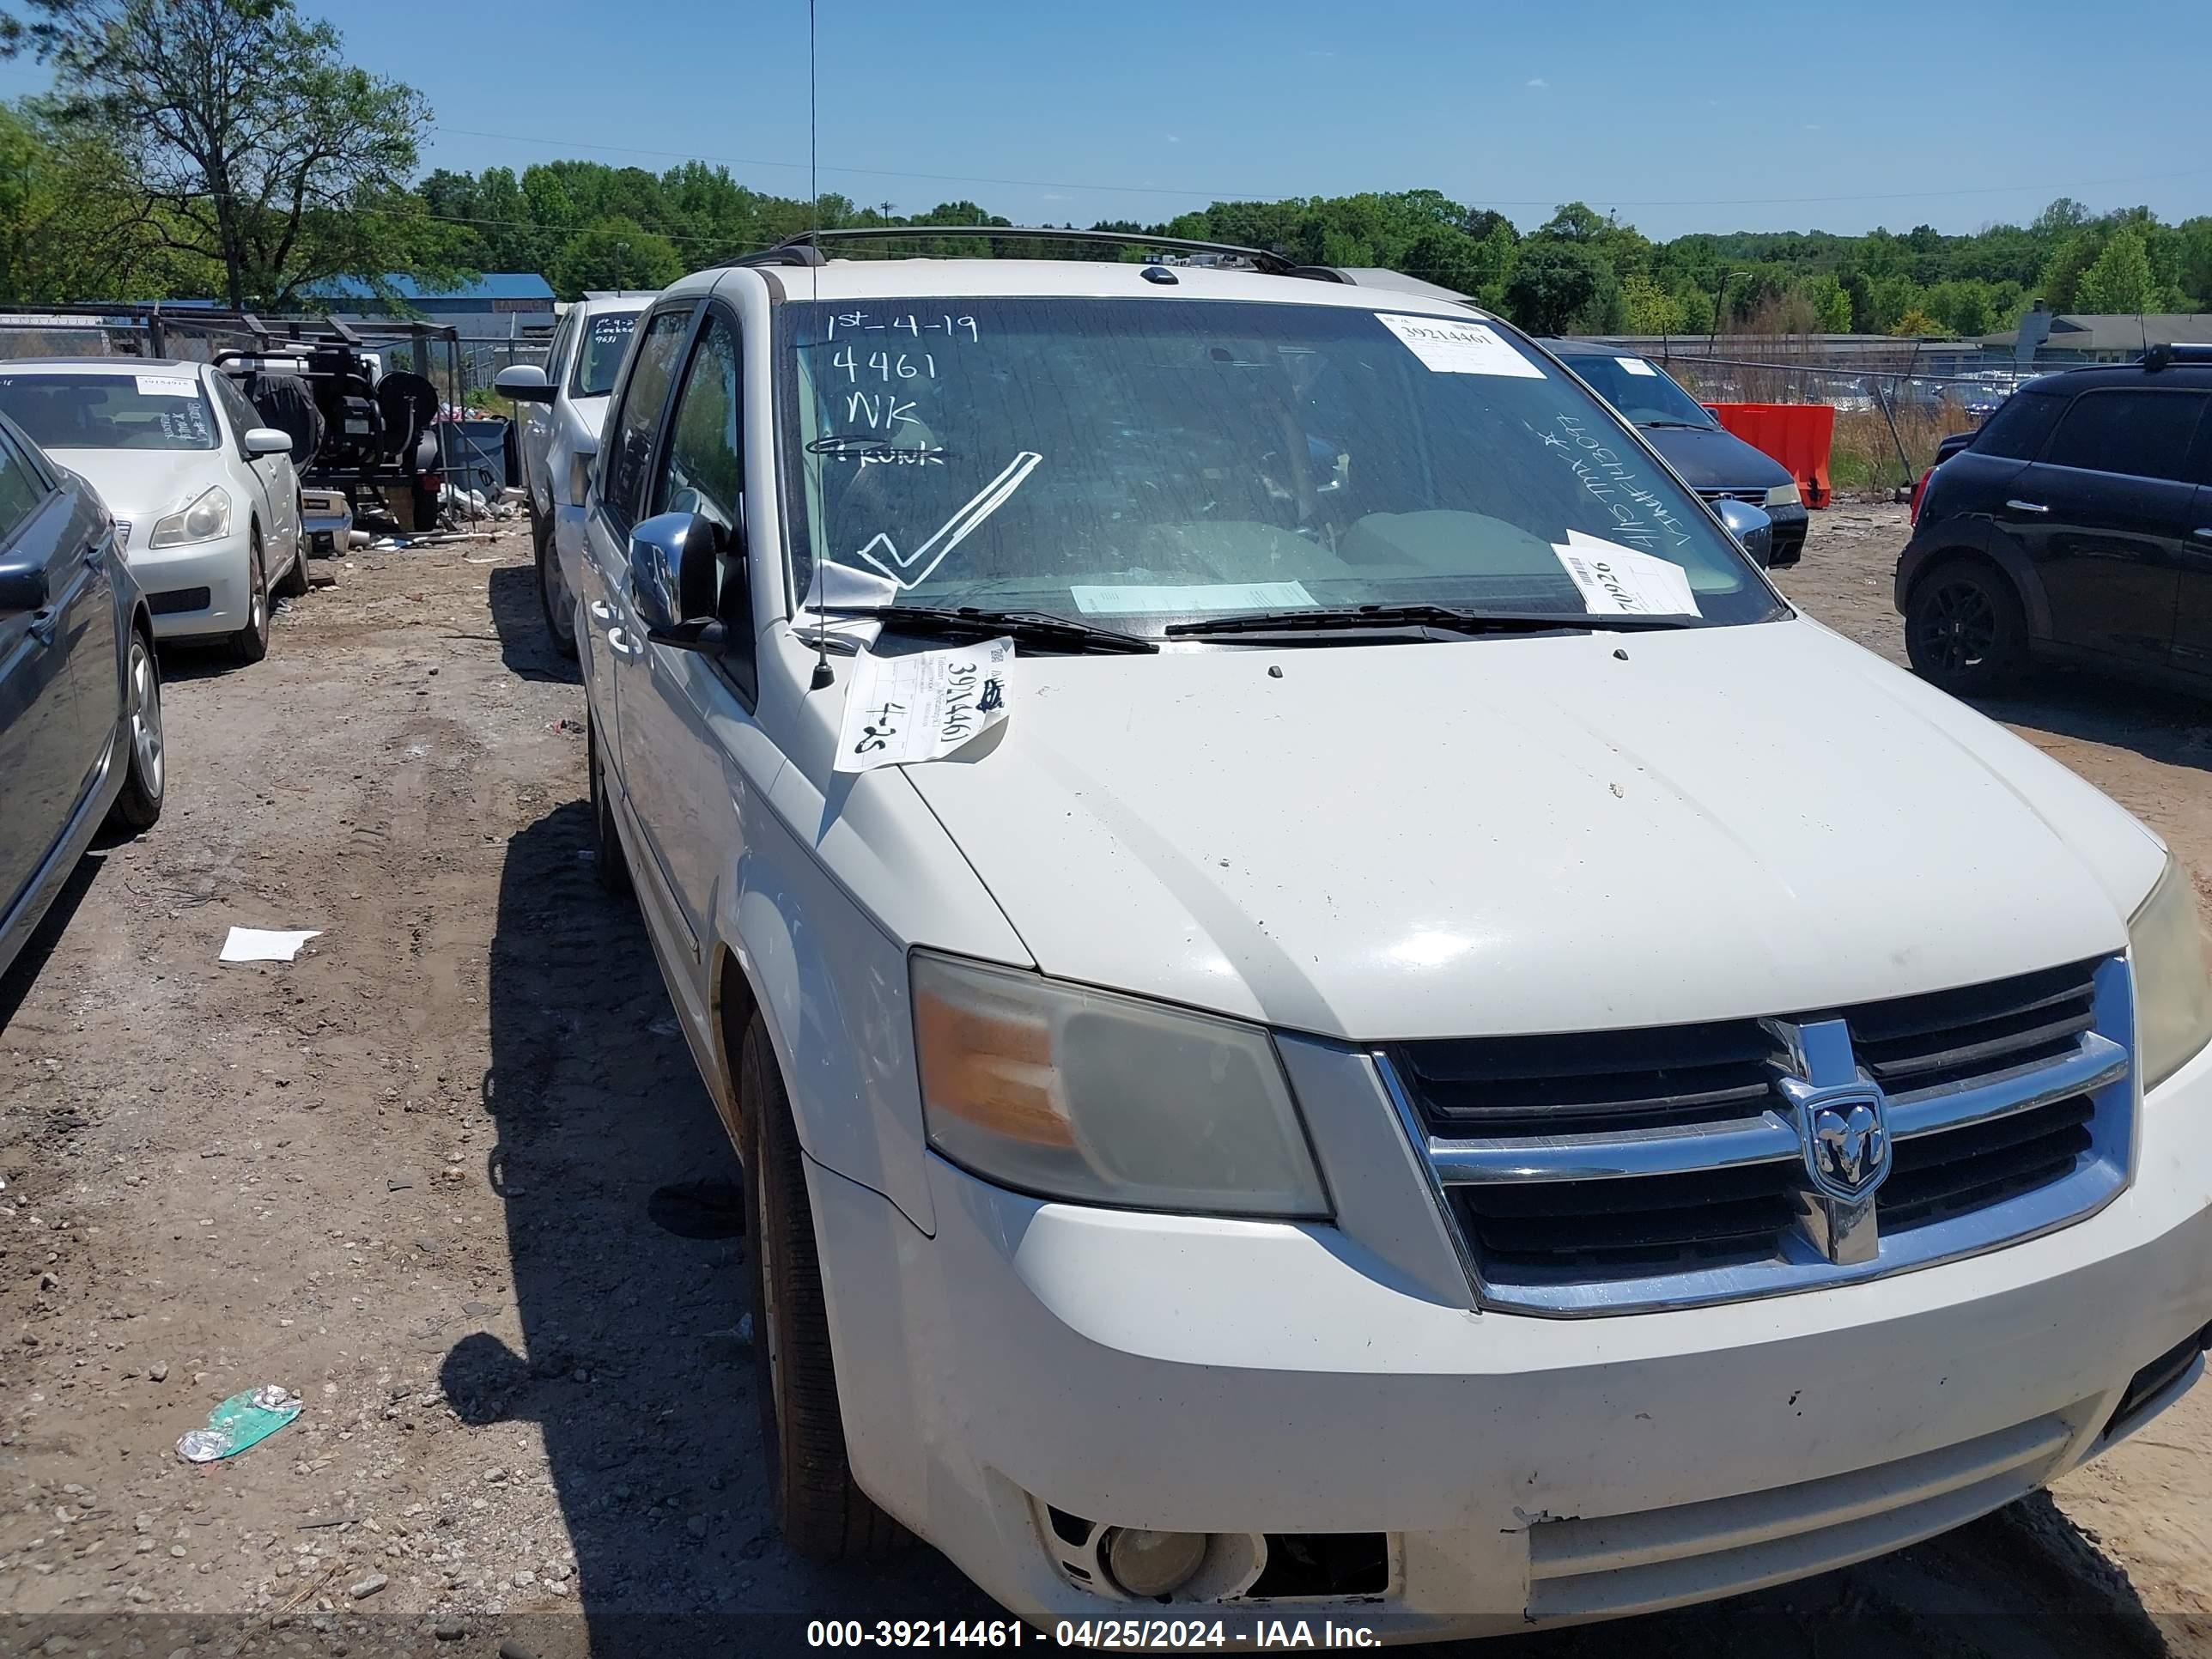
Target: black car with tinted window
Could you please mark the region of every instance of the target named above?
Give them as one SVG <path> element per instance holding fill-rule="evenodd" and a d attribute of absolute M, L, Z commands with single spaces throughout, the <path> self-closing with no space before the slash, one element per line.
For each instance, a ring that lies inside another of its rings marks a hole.
<path fill-rule="evenodd" d="M 1632 422 L 1700 497 L 1714 504 L 1732 500 L 1762 507 L 1771 520 L 1770 568 L 1793 567 L 1800 559 L 1809 521 L 1799 485 L 1780 462 L 1723 428 L 1716 418 L 1657 364 L 1637 354 L 1594 340 L 1546 339 L 1542 343 Z"/>
<path fill-rule="evenodd" d="M 1962 695 L 1998 690 L 2037 661 L 2063 661 L 2157 683 L 2203 690 L 2212 677 L 2212 346 L 2156 347 L 2139 362 L 2073 369 L 2027 383 L 1996 411 L 1967 447 L 1942 462 L 1927 481 L 1914 532 L 1897 565 L 1894 594 L 1913 668 L 1933 683 Z"/>

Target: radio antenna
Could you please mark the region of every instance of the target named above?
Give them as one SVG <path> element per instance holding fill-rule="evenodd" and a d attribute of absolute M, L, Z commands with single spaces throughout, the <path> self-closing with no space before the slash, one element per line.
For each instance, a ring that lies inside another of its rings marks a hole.
<path fill-rule="evenodd" d="M 813 230 L 813 240 L 818 255 L 821 215 L 818 179 L 818 136 L 817 62 L 817 0 L 808 0 L 809 41 L 809 68 L 810 217 Z M 827 652 L 828 615 L 817 611 L 815 630 L 817 659 L 811 678 L 810 692 L 832 687 L 836 678 Z M 818 301 L 818 276 L 815 266 L 810 266 L 810 283 Z M 814 579 L 818 586 L 823 580 L 817 566 Z"/>

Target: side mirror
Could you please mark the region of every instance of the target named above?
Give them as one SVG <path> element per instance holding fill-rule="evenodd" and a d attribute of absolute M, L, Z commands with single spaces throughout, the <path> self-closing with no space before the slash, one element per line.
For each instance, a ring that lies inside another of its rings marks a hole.
<path fill-rule="evenodd" d="M 1718 517 L 1748 556 L 1762 569 L 1768 568 L 1771 551 L 1771 519 L 1763 507 L 1725 497 L 1715 504 Z"/>
<path fill-rule="evenodd" d="M 269 427 L 258 427 L 247 429 L 241 437 L 246 453 L 251 458 L 258 459 L 281 453 L 289 453 L 293 447 L 293 440 L 290 434 L 280 429 Z"/>
<path fill-rule="evenodd" d="M 556 395 L 555 388 L 550 385 L 544 369 L 535 365 L 517 364 L 501 370 L 495 378 L 495 390 L 518 402 L 552 403 Z"/>
<path fill-rule="evenodd" d="M 0 566 L 0 614 L 11 614 L 39 611 L 46 606 L 49 597 L 46 568 L 43 563 Z"/>
<path fill-rule="evenodd" d="M 639 524 L 632 532 L 630 545 L 631 598 L 649 640 L 671 645 L 696 646 L 707 643 L 699 635 L 705 625 L 715 624 L 721 560 L 734 538 L 715 520 L 698 513 L 665 513 Z M 732 580 L 743 580 L 741 562 L 732 573 Z"/>

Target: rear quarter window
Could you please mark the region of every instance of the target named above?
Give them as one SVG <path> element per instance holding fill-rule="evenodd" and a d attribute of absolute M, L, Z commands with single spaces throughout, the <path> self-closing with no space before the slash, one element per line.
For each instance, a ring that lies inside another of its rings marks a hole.
<path fill-rule="evenodd" d="M 2207 400 L 2203 393 L 2179 389 L 2121 388 L 2088 390 L 2072 401 L 2042 457 L 2046 464 L 2147 478 L 2191 482 L 2188 458 Z"/>

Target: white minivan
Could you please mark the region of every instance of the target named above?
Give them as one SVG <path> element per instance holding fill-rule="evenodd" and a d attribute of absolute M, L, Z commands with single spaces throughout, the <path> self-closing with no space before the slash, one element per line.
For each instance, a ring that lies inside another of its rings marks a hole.
<path fill-rule="evenodd" d="M 2003 729 L 1797 613 L 1652 449 L 1556 359 L 1483 313 L 1251 255 L 1209 264 L 825 258 L 811 242 L 680 281 L 641 317 L 589 488 L 578 623 L 602 872 L 635 890 L 684 1030 L 746 1166 L 759 1393 L 776 1516 L 796 1548 L 826 1558 L 921 1535 L 1020 1616 L 1097 1640 L 1247 1632 L 1289 1613 L 1407 1638 L 1632 1613 L 1769 1584 L 1890 1550 L 2003 1504 L 2115 1444 L 2195 1381 L 2212 1322 L 2212 998 L 2188 872 L 2126 811 Z"/>

